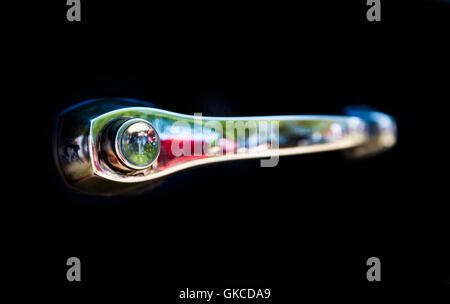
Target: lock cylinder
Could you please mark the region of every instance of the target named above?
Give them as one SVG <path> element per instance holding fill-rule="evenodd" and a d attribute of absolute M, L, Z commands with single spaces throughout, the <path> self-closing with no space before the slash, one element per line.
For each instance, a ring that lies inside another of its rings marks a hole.
<path fill-rule="evenodd" d="M 102 156 L 111 167 L 123 171 L 130 171 L 143 170 L 149 168 L 158 158 L 160 150 L 160 142 L 158 133 L 152 125 L 146 120 L 138 118 L 119 118 L 106 126 L 102 136 L 101 144 Z"/>

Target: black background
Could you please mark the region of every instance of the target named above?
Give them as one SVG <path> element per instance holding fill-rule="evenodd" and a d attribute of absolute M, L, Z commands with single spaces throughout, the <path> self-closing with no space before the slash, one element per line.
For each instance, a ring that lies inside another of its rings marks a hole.
<path fill-rule="evenodd" d="M 382 1 L 382 22 L 367 22 L 365 1 L 248 2 L 226 1 L 168 3 L 121 1 L 82 1 L 82 22 L 67 22 L 65 0 L 58 4 L 41 3 L 27 8 L 11 27 L 25 19 L 27 23 L 14 38 L 13 79 L 18 80 L 13 100 L 8 103 L 16 111 L 25 112 L 24 134 L 33 134 L 21 159 L 11 197 L 4 199 L 14 206 L 14 219 L 5 231 L 12 243 L 6 250 L 15 258 L 5 261 L 15 274 L 9 280 L 25 289 L 54 296 L 62 301 L 83 301 L 87 299 L 183 303 L 177 299 L 178 291 L 187 288 L 271 288 L 273 296 L 270 302 L 280 303 L 312 296 L 319 300 L 341 299 L 363 301 L 402 297 L 421 293 L 430 296 L 449 286 L 450 277 L 446 197 L 438 195 L 446 180 L 437 178 L 436 171 L 445 172 L 440 152 L 431 151 L 435 137 L 444 136 L 428 115 L 441 112 L 448 99 L 448 30 L 449 4 L 428 1 Z M 283 157 L 276 168 L 260 168 L 258 160 L 247 160 L 192 169 L 171 176 L 155 190 L 133 198 L 97 198 L 79 194 L 65 188 L 53 164 L 51 136 L 55 115 L 65 108 L 86 99 L 115 96 L 136 98 L 152 102 L 160 108 L 188 114 L 219 115 L 338 114 L 343 107 L 352 104 L 368 104 L 397 118 L 399 130 L 398 144 L 391 151 L 367 160 L 349 161 L 338 152 Z M 371 283 L 366 280 L 366 259 L 372 256 L 380 257 L 382 265 L 382 282 Z M 72 256 L 80 257 L 82 264 L 82 282 L 66 282 L 66 259 Z"/>

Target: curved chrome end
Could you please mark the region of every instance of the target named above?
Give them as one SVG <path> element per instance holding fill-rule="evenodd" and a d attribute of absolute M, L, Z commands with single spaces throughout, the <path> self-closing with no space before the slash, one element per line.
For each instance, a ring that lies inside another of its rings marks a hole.
<path fill-rule="evenodd" d="M 345 154 L 350 157 L 360 158 L 374 155 L 387 150 L 394 146 L 397 140 L 397 127 L 395 119 L 391 116 L 374 110 L 366 106 L 352 106 L 345 109 L 344 112 L 347 115 L 355 116 L 360 118 L 366 122 L 367 126 L 368 139 L 365 143 L 357 147 L 345 151 Z"/>

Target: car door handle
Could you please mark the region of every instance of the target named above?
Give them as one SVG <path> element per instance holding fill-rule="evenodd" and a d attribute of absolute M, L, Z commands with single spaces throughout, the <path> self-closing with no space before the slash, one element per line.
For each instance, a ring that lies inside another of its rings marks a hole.
<path fill-rule="evenodd" d="M 94 194 L 105 195 L 114 195 L 124 193 L 134 193 L 147 189 L 159 179 L 183 169 L 205 164 L 238 159 L 261 158 L 261 166 L 270 167 L 277 164 L 279 156 L 345 149 L 346 155 L 353 157 L 362 157 L 375 154 L 392 147 L 396 141 L 396 124 L 393 118 L 385 114 L 362 107 L 347 108 L 344 116 L 302 115 L 249 117 L 203 117 L 199 115 L 186 115 L 158 109 L 147 103 L 139 100 L 119 98 L 105 98 L 86 101 L 63 111 L 57 117 L 54 138 L 54 153 L 57 166 L 65 182 L 75 189 Z"/>

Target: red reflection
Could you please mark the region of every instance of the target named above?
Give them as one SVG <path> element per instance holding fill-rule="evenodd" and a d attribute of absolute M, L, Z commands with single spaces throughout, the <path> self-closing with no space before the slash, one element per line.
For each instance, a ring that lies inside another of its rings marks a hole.
<path fill-rule="evenodd" d="M 166 167 L 173 164 L 185 162 L 191 160 L 205 158 L 209 157 L 205 153 L 203 147 L 204 142 L 202 141 L 187 140 L 177 139 L 170 139 L 168 140 L 161 140 L 160 144 L 161 146 L 160 155 L 158 159 L 158 163 L 162 165 L 162 167 Z M 195 146 L 198 145 L 197 149 L 198 149 L 200 153 L 195 154 Z M 177 156 L 173 153 L 180 154 L 182 155 Z M 205 149 L 209 147 L 207 143 Z M 185 144 L 189 146 L 185 148 Z"/>
<path fill-rule="evenodd" d="M 161 140 L 160 144 L 161 146 L 160 155 L 158 159 L 159 167 L 164 168 L 174 164 L 186 162 L 191 160 L 207 158 L 213 156 L 210 154 L 219 154 L 236 153 L 237 149 L 237 145 L 235 142 L 222 138 L 217 143 L 217 149 L 216 153 L 212 153 L 214 148 L 210 149 L 209 143 L 202 141 L 175 139 Z M 188 148 L 184 146 L 188 144 Z"/>

